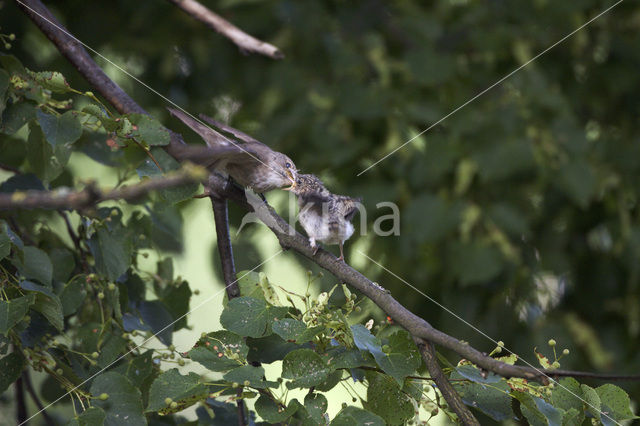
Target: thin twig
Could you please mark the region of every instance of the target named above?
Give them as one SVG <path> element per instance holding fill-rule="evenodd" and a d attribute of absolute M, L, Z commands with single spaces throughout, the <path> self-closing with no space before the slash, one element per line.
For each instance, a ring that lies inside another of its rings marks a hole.
<path fill-rule="evenodd" d="M 16 416 L 17 424 L 22 424 L 27 418 L 27 413 L 23 381 L 21 376 L 15 382 L 16 409 Z"/>
<path fill-rule="evenodd" d="M 435 382 L 439 390 L 449 405 L 449 408 L 457 414 L 459 420 L 465 425 L 481 425 L 463 402 L 460 396 L 453 387 L 439 365 L 435 349 L 432 343 L 415 337 L 414 340 L 424 361 L 428 371 Z"/>
<path fill-rule="evenodd" d="M 284 58 L 284 54 L 276 47 L 270 44 L 257 39 L 243 31 L 234 25 L 200 3 L 194 0 L 168 0 L 192 17 L 202 22 L 209 27 L 229 39 L 234 43 L 243 51 L 257 53 L 275 59 L 280 59 Z"/>
<path fill-rule="evenodd" d="M 52 190 L 40 190 L 18 191 L 12 193 L 0 194 L 0 209 L 15 209 L 19 208 L 28 209 L 67 209 L 80 210 L 107 200 L 117 200 L 134 201 L 140 199 L 152 191 L 171 188 L 200 181 L 207 175 L 201 168 L 189 168 L 158 178 L 148 179 L 140 183 L 106 191 L 101 190 L 93 184 L 88 184 L 84 189 L 77 191 L 72 191 L 67 188 Z"/>

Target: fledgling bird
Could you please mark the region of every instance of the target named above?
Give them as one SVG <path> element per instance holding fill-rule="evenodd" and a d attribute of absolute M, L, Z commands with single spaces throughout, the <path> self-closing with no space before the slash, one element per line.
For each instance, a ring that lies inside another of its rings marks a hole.
<path fill-rule="evenodd" d="M 314 251 L 314 256 L 318 249 L 317 242 L 328 244 L 338 244 L 340 248 L 340 256 L 337 260 L 344 261 L 343 245 L 346 240 L 350 238 L 354 231 L 354 227 L 351 221 L 357 211 L 360 200 L 347 196 L 334 194 L 325 188 L 322 182 L 317 176 L 310 174 L 300 174 L 297 179 L 295 188 L 292 190 L 298 198 L 299 212 L 298 218 L 302 226 L 309 237 L 309 242 Z"/>
<path fill-rule="evenodd" d="M 296 166 L 290 158 L 283 154 L 273 150 L 266 145 L 238 131 L 232 131 L 227 127 L 221 125 L 208 117 L 201 115 L 202 119 L 228 131 L 241 141 L 234 141 L 209 127 L 199 122 L 178 109 L 168 108 L 169 112 L 179 119 L 202 137 L 208 146 L 183 145 L 178 155 L 182 158 L 218 171 L 232 177 L 237 183 L 258 193 L 263 193 L 278 188 L 292 189 L 296 186 L 297 171 Z"/>

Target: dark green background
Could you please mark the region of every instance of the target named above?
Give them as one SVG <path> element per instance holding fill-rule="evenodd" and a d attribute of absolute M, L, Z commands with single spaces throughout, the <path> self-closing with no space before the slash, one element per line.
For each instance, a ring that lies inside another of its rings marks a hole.
<path fill-rule="evenodd" d="M 371 237 L 369 255 L 474 325 L 531 361 L 534 345 L 549 353 L 545 342 L 552 337 L 572 351 L 561 367 L 602 372 L 639 372 L 640 286 L 640 148 L 638 130 L 640 83 L 640 9 L 634 1 L 625 2 L 362 176 L 357 173 L 536 55 L 609 6 L 613 1 L 433 1 L 425 5 L 417 1 L 234 1 L 204 2 L 243 29 L 278 46 L 287 57 L 279 62 L 256 55 L 243 55 L 236 46 L 164 1 L 75 1 L 48 2 L 55 14 L 76 36 L 191 112 L 202 112 L 223 118 L 213 100 L 225 98 L 240 106 L 230 123 L 291 156 L 301 170 L 321 175 L 333 191 L 363 197 L 371 228 L 376 215 L 389 213 L 374 207 L 380 201 L 395 201 L 401 210 L 401 236 Z M 53 49 L 11 1 L 0 9 L 0 31 L 18 35 L 11 51 L 33 70 L 61 70 L 75 88 L 90 90 L 85 82 Z M 442 330 L 489 352 L 494 345 L 464 324 L 370 263 L 362 272 L 386 286 L 406 306 Z M 197 140 L 165 112 L 166 102 L 122 74 L 112 74 L 138 103 L 191 141 Z M 635 400 L 640 399 L 639 385 L 622 384 Z M 236 250 L 239 262 L 253 250 L 241 244 Z M 231 220 L 238 225 L 241 211 L 235 212 Z"/>

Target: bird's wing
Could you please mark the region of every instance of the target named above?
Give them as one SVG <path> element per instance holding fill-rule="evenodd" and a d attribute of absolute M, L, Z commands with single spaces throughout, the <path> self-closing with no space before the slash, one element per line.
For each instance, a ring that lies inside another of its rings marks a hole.
<path fill-rule="evenodd" d="M 200 118 L 207 123 L 219 129 L 232 135 L 239 140 L 246 143 L 254 143 L 261 144 L 263 143 L 242 132 L 234 128 L 216 120 L 208 116 L 203 114 L 199 114 Z"/>
<path fill-rule="evenodd" d="M 358 210 L 358 206 L 361 202 L 361 198 L 352 198 L 347 196 L 343 196 L 338 202 L 341 204 L 342 210 L 343 215 L 346 220 L 351 221 L 355 215 Z"/>
<path fill-rule="evenodd" d="M 312 191 L 312 192 L 298 195 L 302 199 L 304 206 L 303 208 L 309 210 L 313 211 L 322 216 L 323 210 L 323 204 L 332 202 L 330 198 L 324 195 L 319 192 Z"/>
<path fill-rule="evenodd" d="M 167 107 L 170 113 L 179 119 L 202 137 L 209 147 L 223 146 L 233 146 L 234 144 L 226 137 L 220 133 L 201 123 L 182 111 L 171 107 Z"/>
<path fill-rule="evenodd" d="M 182 145 L 176 148 L 176 156 L 181 160 L 188 160 L 201 165 L 208 167 L 217 165 L 221 163 L 237 162 L 242 161 L 249 167 L 253 167 L 253 162 L 258 163 L 254 156 L 238 147 L 232 145 L 220 146 L 186 145 Z"/>

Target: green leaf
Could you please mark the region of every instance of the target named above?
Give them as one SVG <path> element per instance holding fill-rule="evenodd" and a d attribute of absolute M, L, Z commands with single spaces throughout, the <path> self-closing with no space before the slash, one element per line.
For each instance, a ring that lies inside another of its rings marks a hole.
<path fill-rule="evenodd" d="M 49 251 L 49 256 L 53 266 L 53 280 L 60 282 L 66 282 L 74 271 L 75 267 L 75 262 L 73 253 L 69 250 L 65 248 L 55 248 Z"/>
<path fill-rule="evenodd" d="M 50 258 L 44 251 L 32 246 L 25 246 L 23 252 L 24 260 L 20 267 L 20 272 L 28 279 L 37 279 L 41 284 L 50 285 L 53 274 L 53 267 Z"/>
<path fill-rule="evenodd" d="M 43 314 L 54 327 L 60 331 L 62 331 L 64 326 L 63 321 L 62 304 L 58 296 L 48 287 L 39 285 L 29 281 L 22 281 L 19 286 L 26 290 L 31 291 L 36 293 L 35 303 L 33 305 L 33 309 Z"/>
<path fill-rule="evenodd" d="M 311 349 L 300 349 L 291 352 L 284 357 L 282 368 L 282 377 L 293 380 L 286 386 L 291 389 L 299 387 L 309 387 L 319 385 L 328 378 L 329 374 L 332 370 L 327 365 L 321 357 Z"/>
<path fill-rule="evenodd" d="M 255 403 L 255 410 L 264 420 L 270 423 L 276 423 L 283 422 L 294 414 L 298 410 L 298 405 L 293 403 L 293 399 L 285 409 L 283 409 L 277 404 L 272 399 L 265 395 L 261 395 Z"/>
<path fill-rule="evenodd" d="M 125 352 L 129 340 L 123 338 L 118 334 L 107 334 L 104 338 L 99 349 L 99 357 L 97 361 L 99 367 L 106 367 L 116 360 L 119 356 Z"/>
<path fill-rule="evenodd" d="M 289 318 L 276 321 L 272 324 L 272 331 L 279 335 L 283 340 L 299 343 L 303 343 L 311 340 L 318 334 L 324 330 L 324 327 L 320 326 L 309 328 L 307 328 L 306 324 L 300 321 Z"/>
<path fill-rule="evenodd" d="M 65 167 L 69 160 L 71 153 L 71 144 L 63 143 L 53 146 L 45 140 L 42 130 L 36 126 L 30 126 L 30 131 L 27 143 L 28 150 L 27 153 L 27 158 L 35 174 L 42 180 L 46 182 L 50 182 L 56 178 L 63 172 Z"/>
<path fill-rule="evenodd" d="M 547 426 L 562 426 L 562 413 L 556 408 L 542 399 L 523 392 L 514 391 L 512 394 L 520 403 L 520 409 L 522 413 L 528 421 L 531 426 Z"/>
<path fill-rule="evenodd" d="M 36 118 L 36 109 L 34 104 L 30 102 L 20 102 L 18 103 L 14 103 L 8 106 L 4 111 L 2 117 L 2 124 L 0 127 L 0 132 L 6 134 L 10 135 L 14 134 L 26 124 Z"/>
<path fill-rule="evenodd" d="M 315 390 L 321 392 L 327 392 L 335 387 L 339 383 L 342 378 L 343 374 L 343 370 L 337 370 L 331 372 L 327 378 L 327 379 L 315 387 Z"/>
<path fill-rule="evenodd" d="M 170 142 L 170 133 L 160 122 L 152 118 L 151 116 L 143 114 L 128 114 L 127 116 L 132 124 L 135 126 L 132 130 L 131 135 L 150 146 L 157 145 L 168 145 Z"/>
<path fill-rule="evenodd" d="M 475 365 L 468 364 L 456 367 L 456 371 L 463 377 L 476 383 L 483 383 L 487 384 L 492 383 L 496 383 L 501 381 L 502 377 L 493 373 L 478 369 Z"/>
<path fill-rule="evenodd" d="M 21 376 L 22 372 L 26 365 L 24 357 L 19 352 L 13 352 L 0 359 L 0 395 Z"/>
<path fill-rule="evenodd" d="M 157 147 L 153 147 L 149 152 L 160 165 L 160 169 L 152 159 L 147 156 L 141 166 L 137 170 L 139 177 L 158 177 L 168 172 L 180 169 L 181 165 L 161 148 Z M 189 198 L 197 191 L 199 185 L 195 183 L 191 183 L 176 187 L 162 190 L 157 192 L 161 198 L 168 203 L 174 204 Z"/>
<path fill-rule="evenodd" d="M 452 384 L 461 397 L 465 404 L 475 408 L 497 421 L 502 421 L 515 417 L 511 405 L 510 388 L 506 382 L 502 381 L 488 386 L 484 384 L 461 382 L 452 382 Z M 462 376 L 456 372 L 452 372 L 450 379 L 462 379 Z"/>
<path fill-rule="evenodd" d="M 39 84 L 44 88 L 51 91 L 55 93 L 65 93 L 70 91 L 70 87 L 66 80 L 62 74 L 58 72 L 46 71 L 41 72 L 29 72 L 30 76 Z"/>
<path fill-rule="evenodd" d="M 291 351 L 305 347 L 304 345 L 299 345 L 285 341 L 275 333 L 268 336 L 260 338 L 247 338 L 246 341 L 249 348 L 249 352 L 246 359 L 251 362 L 270 363 L 279 360 L 281 360 Z"/>
<path fill-rule="evenodd" d="M 96 398 L 92 400 L 92 405 L 96 406 L 104 410 L 106 417 L 104 423 L 105 426 L 131 426 L 146 425 L 147 421 L 143 413 L 142 399 L 140 391 L 131 384 L 125 376 L 115 372 L 106 372 L 97 376 L 91 385 L 90 392 Z M 97 397 L 104 393 L 108 395 L 107 400 L 102 400 Z"/>
<path fill-rule="evenodd" d="M 38 110 L 36 113 L 37 120 L 43 132 L 46 139 L 52 146 L 68 144 L 71 144 L 78 140 L 82 134 L 82 126 L 76 115 L 77 113 L 73 111 L 68 111 L 59 116 L 48 114 Z"/>
<path fill-rule="evenodd" d="M 155 379 L 151 386 L 149 393 L 149 402 L 146 412 L 157 411 L 162 414 L 174 409 L 170 409 L 166 402 L 166 398 L 170 398 L 178 404 L 179 410 L 186 408 L 208 397 L 208 390 L 207 386 L 201 383 L 199 375 L 193 373 L 189 373 L 184 376 L 179 373 L 178 369 L 174 368 L 163 373 Z"/>
<path fill-rule="evenodd" d="M 97 407 L 90 407 L 80 414 L 81 415 L 76 416 L 67 423 L 67 426 L 99 426 L 104 424 L 106 417 L 106 413 L 101 408 Z"/>
<path fill-rule="evenodd" d="M 75 279 L 65 285 L 60 297 L 63 309 L 63 315 L 67 316 L 75 313 L 85 300 L 87 295 L 86 284 L 83 279 Z"/>
<path fill-rule="evenodd" d="M 220 320 L 223 327 L 240 335 L 257 338 L 270 334 L 270 326 L 272 322 L 285 315 L 288 310 L 285 308 L 268 306 L 264 300 L 257 299 L 250 297 L 241 297 L 230 300 L 221 315 Z"/>
<path fill-rule="evenodd" d="M 137 356 L 132 360 L 131 360 L 127 366 L 125 375 L 130 380 L 132 384 L 138 388 L 140 388 L 145 380 L 150 376 L 154 369 L 153 356 L 153 350 L 147 350 L 144 354 Z"/>
<path fill-rule="evenodd" d="M 210 333 L 199 340 L 194 348 L 189 351 L 189 357 L 193 360 L 201 364 L 208 369 L 212 371 L 225 371 L 242 365 L 249 351 L 241 336 L 231 332 L 222 330 Z"/>
<path fill-rule="evenodd" d="M 315 422 L 315 424 L 326 424 L 326 420 L 329 418 L 325 414 L 329 405 L 325 396 L 319 393 L 308 393 L 304 399 L 304 406 L 306 410 L 309 415 Z"/>
<path fill-rule="evenodd" d="M 393 378 L 381 373 L 372 372 L 367 376 L 369 380 L 369 385 L 367 389 L 367 401 L 363 404 L 365 408 L 380 416 L 389 424 L 405 424 L 410 419 L 414 417 L 414 406 L 411 397 L 402 391 L 400 387 Z"/>
<path fill-rule="evenodd" d="M 143 301 L 138 304 L 138 309 L 145 324 L 149 326 L 156 337 L 167 346 L 171 344 L 174 330 L 173 318 L 160 301 L 156 300 L 150 301 Z"/>
<path fill-rule="evenodd" d="M 192 293 L 188 283 L 185 281 L 178 283 L 173 283 L 166 288 L 161 297 L 160 300 L 176 322 L 173 324 L 174 331 L 187 327 L 187 320 L 186 315 L 189 311 L 189 305 Z"/>
<path fill-rule="evenodd" d="M 553 388 L 551 396 L 551 401 L 555 407 L 567 411 L 574 408 L 580 412 L 584 412 L 583 402 L 581 401 L 582 393 L 579 382 L 573 378 L 562 378 Z"/>
<path fill-rule="evenodd" d="M 26 295 L 9 300 L 0 300 L 0 334 L 7 335 L 8 331 L 12 329 L 27 313 L 30 307 L 35 301 L 35 295 L 30 293 Z"/>
<path fill-rule="evenodd" d="M 359 323 L 351 326 L 355 345 L 360 349 L 371 353 L 380 367 L 384 371 L 395 379 L 400 387 L 402 386 L 405 377 L 413 373 L 421 365 L 421 358 L 417 349 L 406 331 L 398 331 L 389 337 L 389 353 L 383 353 L 379 339 L 372 335 L 370 331 Z"/>
<path fill-rule="evenodd" d="M 369 411 L 356 407 L 349 406 L 342 409 L 331 422 L 331 426 L 350 426 L 357 425 L 380 426 L 385 426 L 386 424 L 383 418 Z"/>
<path fill-rule="evenodd" d="M 6 224 L 4 221 L 0 221 L 0 260 L 4 259 L 4 258 L 10 254 L 11 248 L 11 241 L 7 232 L 6 231 Z"/>
<path fill-rule="evenodd" d="M 594 417 L 600 420 L 601 416 L 601 403 L 600 398 L 597 392 L 592 388 L 587 385 L 581 384 L 580 388 L 582 392 L 583 400 L 585 403 L 587 412 L 588 412 Z"/>
<path fill-rule="evenodd" d="M 112 230 L 104 226 L 99 226 L 97 230 L 91 237 L 87 243 L 95 259 L 96 269 L 102 274 L 106 275 L 110 281 L 115 281 L 130 267 L 133 250 L 131 239 L 127 231 L 121 226 L 117 226 Z"/>
<path fill-rule="evenodd" d="M 328 358 L 326 358 L 327 364 L 334 369 L 347 368 L 349 369 L 364 366 L 376 367 L 372 357 L 369 352 L 356 349 L 348 349 L 343 346 L 338 346 L 327 351 Z"/>
<path fill-rule="evenodd" d="M 260 389 L 263 388 L 276 388 L 279 386 L 278 382 L 264 380 L 264 374 L 265 376 L 264 368 L 250 365 L 244 365 L 231 370 L 223 376 L 224 380 L 232 383 L 234 382 L 242 385 Z M 246 383 L 248 380 L 249 384 Z"/>
<path fill-rule="evenodd" d="M 600 399 L 603 412 L 609 417 L 603 415 L 601 419 L 604 424 L 617 424 L 611 418 L 616 421 L 618 421 L 639 418 L 630 410 L 631 402 L 627 393 L 622 389 L 612 384 L 605 384 L 595 389 Z"/>

